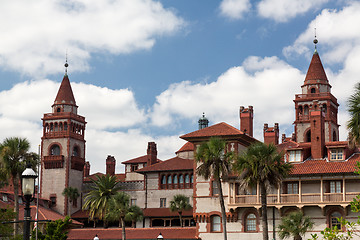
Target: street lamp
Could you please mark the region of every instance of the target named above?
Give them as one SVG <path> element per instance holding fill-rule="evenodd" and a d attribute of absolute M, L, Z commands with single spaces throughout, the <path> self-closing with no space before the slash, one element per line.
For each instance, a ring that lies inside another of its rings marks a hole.
<path fill-rule="evenodd" d="M 24 217 L 24 227 L 23 240 L 29 240 L 30 238 L 30 227 L 31 215 L 30 202 L 32 201 L 35 190 L 35 180 L 37 177 L 36 173 L 31 169 L 31 165 L 29 163 L 26 167 L 26 168 L 22 174 L 22 190 L 23 196 L 25 200 Z"/>
<path fill-rule="evenodd" d="M 157 238 L 157 240 L 163 240 L 164 239 L 161 233 L 160 233 Z"/>
<path fill-rule="evenodd" d="M 96 234 L 93 240 L 99 240 L 99 238 L 97 234 Z"/>

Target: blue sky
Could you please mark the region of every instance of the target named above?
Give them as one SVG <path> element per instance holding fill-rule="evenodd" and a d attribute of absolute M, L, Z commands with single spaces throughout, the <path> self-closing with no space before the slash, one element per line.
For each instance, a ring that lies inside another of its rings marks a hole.
<path fill-rule="evenodd" d="M 128 0 L 104 1 L 86 0 L 54 1 L 38 0 L 34 2 L 9 0 L 0 2 L 0 21 L 4 23 L 0 27 L 0 129 L 0 139 L 15 135 L 29 138 L 35 152 L 42 134 L 41 116 L 50 111 L 64 73 L 63 63 L 68 52 L 69 75 L 80 114 L 86 117 L 88 123 L 86 133 L 87 147 L 86 158 L 91 162 L 91 172 L 104 171 L 106 155 L 114 155 L 117 160 L 117 172 L 124 171 L 120 162 L 145 154 L 148 140 L 157 142 L 160 160 L 169 159 L 185 143 L 177 136 L 196 130 L 198 119 L 204 111 L 212 124 L 224 121 L 239 128 L 239 106 L 254 106 L 255 116 L 255 137 L 262 141 L 262 125 L 267 122 L 271 127 L 277 121 L 280 125 L 280 132 L 291 136 L 293 129 L 294 112 L 293 95 L 299 94 L 313 51 L 314 28 L 317 27 L 318 50 L 334 93 L 340 104 L 339 117 L 341 140 L 346 139 L 346 101 L 359 77 L 358 64 L 360 60 L 360 25 L 360 5 L 358 1 L 289 0 L 225 0 L 221 1 L 193 0 Z"/>

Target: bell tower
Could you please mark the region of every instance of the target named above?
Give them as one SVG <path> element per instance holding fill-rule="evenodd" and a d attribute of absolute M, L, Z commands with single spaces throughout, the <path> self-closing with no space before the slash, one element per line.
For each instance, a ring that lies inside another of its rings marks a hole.
<path fill-rule="evenodd" d="M 328 80 L 318 53 L 316 46 L 318 42 L 316 38 L 314 39 L 315 49 L 305 79 L 304 84 L 301 86 L 302 90 L 302 94 L 297 94 L 294 101 L 295 105 L 295 122 L 294 120 L 296 142 L 311 142 L 313 138 L 312 135 L 314 130 L 317 131 L 320 129 L 316 129 L 311 125 L 311 121 L 312 112 L 321 111 L 324 117 L 323 122 L 323 126 L 318 127 L 322 129 L 324 136 L 324 142 L 335 141 L 339 141 L 339 125 L 337 119 L 339 105 L 336 98 L 331 94 L 331 86 Z"/>
<path fill-rule="evenodd" d="M 84 117 L 77 114 L 78 105 L 77 107 L 75 100 L 67 73 L 68 65 L 66 61 L 65 66 L 65 74 L 62 81 L 53 105 L 52 106 L 52 112 L 44 114 L 42 119 L 43 123 L 43 134 L 41 144 L 41 165 L 42 169 L 41 176 L 41 197 L 51 200 L 53 209 L 64 215 L 68 214 L 68 212 L 73 213 L 81 208 L 81 197 L 70 205 L 67 198 L 62 195 L 63 190 L 68 187 L 77 188 L 80 194 L 83 181 L 83 173 L 85 161 L 85 138 L 84 140 L 86 122 Z"/>

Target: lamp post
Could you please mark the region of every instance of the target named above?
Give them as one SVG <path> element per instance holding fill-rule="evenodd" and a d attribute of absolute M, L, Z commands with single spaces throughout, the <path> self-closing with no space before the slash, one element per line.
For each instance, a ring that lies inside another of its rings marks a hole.
<path fill-rule="evenodd" d="M 96 234 L 93 240 L 100 240 L 97 234 Z"/>
<path fill-rule="evenodd" d="M 160 233 L 157 238 L 157 240 L 163 240 L 164 239 L 161 233 Z"/>
<path fill-rule="evenodd" d="M 29 163 L 26 167 L 26 168 L 22 174 L 22 188 L 23 196 L 25 200 L 24 217 L 24 225 L 23 240 L 29 240 L 30 238 L 30 227 L 31 215 L 30 202 L 32 201 L 34 192 L 35 190 L 35 180 L 37 177 L 36 173 L 31 169 L 31 165 Z"/>

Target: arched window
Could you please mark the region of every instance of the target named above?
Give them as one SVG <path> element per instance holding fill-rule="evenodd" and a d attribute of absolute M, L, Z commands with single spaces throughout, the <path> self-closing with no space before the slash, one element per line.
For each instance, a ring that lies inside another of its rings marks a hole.
<path fill-rule="evenodd" d="M 311 89 L 311 93 L 316 93 L 316 89 L 314 87 L 312 88 Z"/>
<path fill-rule="evenodd" d="M 174 175 L 173 179 L 173 183 L 176 184 L 178 184 L 178 176 L 176 175 Z"/>
<path fill-rule="evenodd" d="M 59 131 L 62 131 L 63 130 L 63 126 L 62 122 L 60 122 L 59 127 Z"/>
<path fill-rule="evenodd" d="M 166 184 L 166 176 L 164 174 L 161 179 L 161 183 L 164 184 Z"/>
<path fill-rule="evenodd" d="M 342 217 L 342 215 L 338 212 L 336 211 L 334 212 L 332 212 L 330 216 L 329 222 L 330 224 L 330 228 L 335 228 L 336 226 L 339 231 L 341 228 L 341 222 L 337 219 Z"/>
<path fill-rule="evenodd" d="M 58 156 L 60 155 L 60 147 L 56 144 L 54 144 L 51 148 L 50 153 L 51 155 Z"/>
<path fill-rule="evenodd" d="M 67 131 L 68 127 L 67 123 L 65 121 L 64 126 L 64 130 Z"/>
<path fill-rule="evenodd" d="M 61 108 L 59 106 L 56 111 L 59 112 L 61 111 Z"/>
<path fill-rule="evenodd" d="M 79 149 L 76 145 L 73 149 L 72 156 L 79 157 Z"/>
<path fill-rule="evenodd" d="M 53 123 L 50 123 L 50 132 L 52 132 L 54 128 L 53 127 Z"/>
<path fill-rule="evenodd" d="M 179 188 L 184 188 L 184 179 L 183 175 L 180 175 L 179 178 Z"/>
<path fill-rule="evenodd" d="M 55 131 L 58 131 L 58 123 L 55 123 Z"/>
<path fill-rule="evenodd" d="M 191 175 L 190 179 L 190 183 L 193 183 L 193 175 Z"/>
<path fill-rule="evenodd" d="M 256 215 L 254 213 L 250 213 L 246 216 L 245 221 L 245 231 L 247 232 L 254 231 L 258 230 L 256 228 Z"/>
<path fill-rule="evenodd" d="M 167 183 L 170 184 L 172 184 L 172 176 L 170 174 L 167 179 Z"/>
<path fill-rule="evenodd" d="M 211 216 L 211 232 L 220 232 L 221 230 L 221 220 L 220 216 L 216 215 L 212 215 L 214 216 Z"/>
<path fill-rule="evenodd" d="M 326 115 L 327 111 L 327 105 L 324 103 L 322 106 L 323 111 Z"/>
<path fill-rule="evenodd" d="M 337 135 L 335 129 L 333 132 L 333 141 L 337 141 Z"/>
<path fill-rule="evenodd" d="M 306 133 L 306 140 L 305 138 L 306 142 L 311 142 L 311 130 L 308 130 Z"/>
<path fill-rule="evenodd" d="M 190 178 L 188 174 L 186 174 L 185 177 L 185 188 L 189 188 L 190 186 Z"/>
<path fill-rule="evenodd" d="M 308 105 L 305 105 L 304 110 L 304 115 L 308 115 L 309 114 L 309 110 Z"/>

